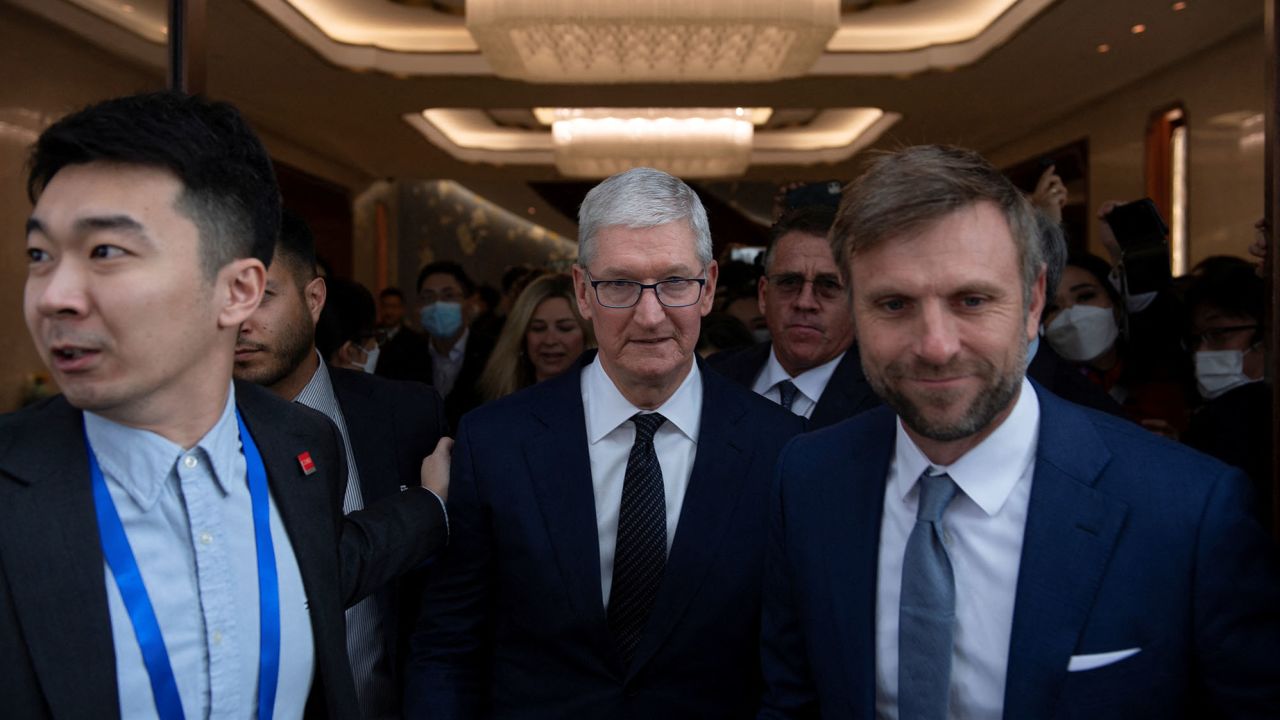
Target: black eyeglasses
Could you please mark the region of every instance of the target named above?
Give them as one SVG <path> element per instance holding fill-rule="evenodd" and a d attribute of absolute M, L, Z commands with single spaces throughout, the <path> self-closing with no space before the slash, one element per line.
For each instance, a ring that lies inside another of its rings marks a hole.
<path fill-rule="evenodd" d="M 1239 325 L 1208 328 L 1199 333 L 1190 335 L 1183 340 L 1184 348 L 1194 351 L 1203 346 L 1214 348 L 1220 347 L 1228 336 L 1238 332 L 1249 331 L 1256 332 L 1260 327 L 1256 324 L 1248 324 L 1246 325 Z"/>
<path fill-rule="evenodd" d="M 778 294 L 785 298 L 792 298 L 801 294 L 806 284 L 813 284 L 813 293 L 824 300 L 832 301 L 842 299 L 846 294 L 844 285 L 837 276 L 829 274 L 818 274 L 811 279 L 799 273 L 780 273 L 767 276 L 768 281 Z"/>
<path fill-rule="evenodd" d="M 588 279 L 595 292 L 597 300 L 604 307 L 619 309 L 630 308 L 638 303 L 645 289 L 652 289 L 662 306 L 674 308 L 692 306 L 700 300 L 703 288 L 706 282 L 706 278 L 673 278 L 649 284 L 626 280 L 592 280 L 588 271 Z"/>

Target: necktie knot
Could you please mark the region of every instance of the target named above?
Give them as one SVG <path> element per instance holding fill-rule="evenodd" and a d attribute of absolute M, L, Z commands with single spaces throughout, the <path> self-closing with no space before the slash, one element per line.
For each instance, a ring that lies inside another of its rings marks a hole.
<path fill-rule="evenodd" d="M 794 402 L 799 392 L 797 386 L 789 379 L 785 379 L 777 383 L 776 387 L 778 388 L 780 395 L 780 405 L 787 410 L 791 410 Z"/>
<path fill-rule="evenodd" d="M 936 523 L 940 521 L 946 508 L 954 497 L 958 489 L 954 482 L 947 474 L 931 475 L 927 471 L 919 479 L 920 491 L 917 515 L 917 522 Z"/>
<path fill-rule="evenodd" d="M 658 428 L 666 422 L 666 418 L 662 415 L 658 413 L 638 413 L 631 418 L 636 427 L 636 432 L 635 443 L 652 443 L 655 434 Z"/>

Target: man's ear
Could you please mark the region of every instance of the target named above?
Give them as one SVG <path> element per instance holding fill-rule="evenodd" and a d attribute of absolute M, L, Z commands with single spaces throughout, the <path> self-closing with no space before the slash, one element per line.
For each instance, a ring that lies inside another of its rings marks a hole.
<path fill-rule="evenodd" d="M 1046 293 L 1047 271 L 1043 264 L 1033 285 L 1027 315 L 1026 325 L 1027 341 L 1033 340 L 1038 334 L 1041 317 L 1045 308 L 1046 300 Z"/>
<path fill-rule="evenodd" d="M 703 295 L 701 299 L 701 316 L 705 316 L 709 314 L 714 306 L 718 275 L 718 263 L 713 259 L 705 269 L 706 283 L 703 289 Z"/>
<path fill-rule="evenodd" d="M 317 277 L 309 281 L 304 288 L 304 295 L 313 323 L 318 323 L 318 320 L 327 300 L 327 285 L 323 277 Z"/>
<path fill-rule="evenodd" d="M 574 264 L 571 268 L 575 292 L 575 297 L 580 314 L 586 321 L 592 321 L 592 305 L 587 294 L 590 290 L 586 277 L 584 269 L 578 264 Z"/>
<path fill-rule="evenodd" d="M 264 295 L 267 271 L 265 265 L 257 258 L 240 258 L 229 263 L 219 271 L 215 284 L 215 301 L 219 309 L 217 321 L 219 329 L 230 328 L 237 329 L 257 309 Z"/>
<path fill-rule="evenodd" d="M 757 295 L 757 299 L 758 309 L 761 315 L 766 315 L 766 302 L 768 290 L 768 279 L 766 275 L 762 275 L 758 280 Z"/>

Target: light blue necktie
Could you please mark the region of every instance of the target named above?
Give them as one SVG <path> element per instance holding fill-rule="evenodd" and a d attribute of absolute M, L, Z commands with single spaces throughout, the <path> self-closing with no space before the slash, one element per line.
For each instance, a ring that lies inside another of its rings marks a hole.
<path fill-rule="evenodd" d="M 955 616 L 955 588 L 953 570 L 943 543 L 941 521 L 944 511 L 957 492 L 957 487 L 948 475 L 929 475 L 927 471 L 919 478 L 920 492 L 916 523 L 908 539 L 904 556 L 899 618 L 898 705 L 900 720 L 943 720 L 947 719 Z"/>

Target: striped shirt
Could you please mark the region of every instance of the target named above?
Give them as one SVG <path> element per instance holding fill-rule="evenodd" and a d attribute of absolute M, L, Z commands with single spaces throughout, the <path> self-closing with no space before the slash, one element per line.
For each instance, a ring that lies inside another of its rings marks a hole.
<path fill-rule="evenodd" d="M 346 611 L 347 645 L 362 716 L 373 720 L 399 717 L 399 694 L 395 685 L 385 640 L 385 627 L 382 609 L 377 605 L 376 596 L 369 596 Z M 344 416 L 338 403 L 325 362 L 321 360 L 315 373 L 294 401 L 323 413 L 337 426 L 342 439 L 348 474 L 343 506 L 345 514 L 365 508 L 359 476 Z"/>

